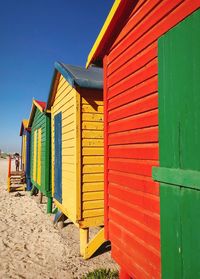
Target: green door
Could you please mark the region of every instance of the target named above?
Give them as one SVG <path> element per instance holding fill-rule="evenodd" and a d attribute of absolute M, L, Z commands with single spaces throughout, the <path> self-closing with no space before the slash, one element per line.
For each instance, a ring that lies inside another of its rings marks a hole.
<path fill-rule="evenodd" d="M 153 168 L 153 176 L 155 180 L 160 181 L 161 246 L 162 268 L 162 279 L 192 279 L 200 278 L 200 168 L 200 10 L 198 10 L 191 15 L 159 39 L 158 46 L 159 74 L 159 135 L 160 157 L 160 168 Z"/>

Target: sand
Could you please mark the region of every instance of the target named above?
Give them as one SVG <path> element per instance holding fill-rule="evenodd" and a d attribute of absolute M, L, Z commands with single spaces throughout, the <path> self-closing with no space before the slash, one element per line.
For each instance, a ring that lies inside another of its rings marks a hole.
<path fill-rule="evenodd" d="M 39 204 L 39 197 L 31 197 L 29 192 L 20 192 L 22 196 L 15 197 L 15 193 L 9 193 L 6 191 L 7 167 L 7 160 L 0 159 L 0 279 L 14 278 L 37 279 L 61 279 L 81 278 L 84 274 L 97 268 L 104 268 L 117 269 L 117 266 L 111 258 L 110 252 L 107 252 L 92 258 L 92 259 L 85 261 L 79 256 L 79 234 L 78 230 L 70 221 L 66 221 L 66 226 L 62 229 L 54 228 L 52 221 L 52 216 L 45 214 L 46 204 Z"/>

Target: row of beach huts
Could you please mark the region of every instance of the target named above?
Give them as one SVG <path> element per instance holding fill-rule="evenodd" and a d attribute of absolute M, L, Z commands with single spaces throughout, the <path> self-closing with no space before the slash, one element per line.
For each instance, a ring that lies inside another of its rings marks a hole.
<path fill-rule="evenodd" d="M 111 240 L 112 256 L 120 266 L 120 279 L 136 279 L 150 278 L 181 279 L 200 278 L 200 266 L 199 262 L 200 244 L 200 94 L 200 0 L 194 0 L 133 0 L 116 0 L 90 53 L 85 68 L 56 62 L 48 99 L 44 102 L 33 100 L 30 118 L 22 122 L 20 134 L 22 138 L 22 165 L 26 175 L 27 191 L 34 187 L 47 197 L 47 212 L 52 213 L 52 205 L 68 218 L 80 229 L 80 251 L 85 259 L 89 258 L 105 240 Z M 89 242 L 89 228 L 97 226 L 101 228 L 96 236 Z"/>

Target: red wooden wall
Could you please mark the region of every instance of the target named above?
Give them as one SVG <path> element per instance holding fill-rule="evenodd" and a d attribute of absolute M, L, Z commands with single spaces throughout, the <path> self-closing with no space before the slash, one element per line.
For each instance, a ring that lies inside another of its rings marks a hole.
<path fill-rule="evenodd" d="M 139 0 L 134 8 L 125 25 L 119 33 L 108 54 L 104 59 L 104 81 L 105 119 L 105 221 L 107 238 L 112 241 L 112 255 L 119 265 L 134 278 L 161 278 L 160 254 L 160 227 L 159 184 L 152 180 L 152 166 L 159 165 L 158 124 L 158 78 L 157 41 L 159 37 L 194 11 L 200 6 L 200 0 L 153 0 L 149 1 Z"/>

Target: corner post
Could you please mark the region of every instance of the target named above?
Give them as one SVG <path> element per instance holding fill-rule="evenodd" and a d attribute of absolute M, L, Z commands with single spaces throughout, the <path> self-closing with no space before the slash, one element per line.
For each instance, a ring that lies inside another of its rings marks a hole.
<path fill-rule="evenodd" d="M 47 197 L 47 213 L 52 213 L 52 197 Z"/>
<path fill-rule="evenodd" d="M 84 256 L 85 250 L 86 247 L 89 241 L 89 229 L 87 228 L 83 228 L 85 229 L 80 228 L 80 252 L 81 256 Z"/>

